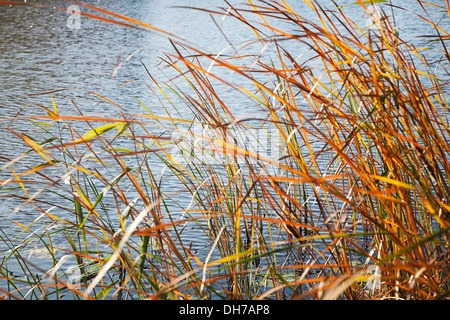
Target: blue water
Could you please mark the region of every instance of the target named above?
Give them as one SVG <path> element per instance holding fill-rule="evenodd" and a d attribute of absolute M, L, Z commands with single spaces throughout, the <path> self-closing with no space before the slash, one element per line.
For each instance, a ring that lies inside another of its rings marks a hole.
<path fill-rule="evenodd" d="M 0 166 L 28 150 L 17 136 L 4 128 L 8 128 L 32 135 L 41 131 L 20 117 L 35 114 L 42 114 L 39 105 L 52 109 L 50 94 L 40 95 L 36 94 L 65 89 L 51 94 L 60 113 L 77 115 L 77 107 L 84 114 L 107 115 L 123 112 L 134 113 L 146 113 L 136 98 L 158 116 L 166 114 L 146 84 L 152 84 L 143 65 L 147 67 L 151 74 L 162 83 L 173 76 L 170 70 L 162 69 L 164 53 L 173 53 L 173 49 L 166 36 L 153 32 L 146 32 L 83 17 L 75 19 L 70 12 L 30 6 L 3 6 L 0 9 L 0 154 Z M 226 7 L 225 3 L 219 0 L 124 1 L 90 1 L 83 2 L 126 15 L 172 33 L 204 51 L 233 55 L 237 49 L 241 53 L 258 54 L 261 47 L 243 45 L 252 36 L 252 32 L 229 17 L 216 17 L 214 22 L 207 13 L 173 6 L 194 6 L 203 8 Z M 435 49 L 439 45 L 429 43 L 418 35 L 434 34 L 434 30 L 425 22 L 410 18 L 412 14 L 420 14 L 436 22 L 444 14 L 431 6 L 426 14 L 414 0 L 394 1 L 397 6 L 406 6 L 408 10 L 394 9 L 395 23 L 400 29 L 401 37 L 419 47 L 428 47 L 433 50 L 425 51 L 430 61 L 439 60 L 442 53 Z M 11 241 L 8 246 L 0 241 L 0 256 L 21 242 L 22 237 L 14 238 L 23 230 L 18 226 L 11 224 L 10 219 L 27 226 L 37 217 L 31 205 L 22 208 L 20 212 L 12 213 L 15 208 L 22 203 L 22 199 L 0 197 L 0 226 Z M 225 86 L 221 87 L 219 82 L 218 88 L 230 108 L 238 114 L 252 114 L 247 101 Z M 194 249 L 201 250 L 207 246 L 207 239 L 198 236 L 198 230 L 185 231 L 186 239 L 194 241 Z M 365 13 L 350 6 L 343 8 L 354 20 L 364 24 Z M 300 16 L 309 16 L 308 8 L 300 1 L 287 1 Z M 33 4 L 48 3 L 64 10 L 69 7 L 69 3 L 62 1 L 27 1 Z M 35 163 L 36 157 L 27 157 L 20 161 L 22 168 L 31 168 Z M 42 269 L 47 270 L 53 263 L 31 255 Z M 168 189 L 177 189 L 176 180 L 167 179 L 163 182 Z M 87 91 L 101 95 L 117 104 L 120 108 L 101 99 Z M 0 181 L 10 176 L 11 172 L 7 170 L 0 172 Z M 449 30 L 448 16 L 439 26 L 445 30 Z M 436 74 L 445 75 L 444 65 L 437 65 Z M 305 52 L 305 48 L 299 46 L 292 49 L 300 56 Z M 181 114 L 192 118 L 190 110 L 177 109 Z M 30 194 L 40 190 L 41 186 L 28 186 Z M 186 205 L 191 201 L 187 196 L 179 201 Z M 354 1 L 336 1 L 342 6 Z M 233 82 L 233 75 L 225 75 L 229 82 Z M 232 0 L 231 4 L 236 5 L 243 1 Z M 90 13 L 96 13 L 81 7 L 77 8 Z M 183 90 L 190 91 L 189 87 L 184 84 Z M 443 1 L 429 1 L 441 5 Z M 61 235 L 61 244 L 66 241 Z M 80 133 L 88 129 L 81 127 Z M 236 45 L 230 48 L 229 42 Z M 264 52 L 270 54 L 270 48 Z M 180 86 L 184 82 L 175 82 Z M 279 27 L 287 27 L 284 23 Z M 57 245 L 58 235 L 55 239 Z"/>

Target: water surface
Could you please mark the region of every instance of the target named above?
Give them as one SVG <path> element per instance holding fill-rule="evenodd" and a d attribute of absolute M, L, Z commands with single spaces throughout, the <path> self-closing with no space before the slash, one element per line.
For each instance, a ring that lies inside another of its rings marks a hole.
<path fill-rule="evenodd" d="M 174 52 L 166 36 L 153 32 L 145 32 L 82 17 L 74 26 L 71 13 L 47 8 L 23 6 L 0 6 L 0 147 L 0 166 L 27 150 L 21 140 L 4 128 L 9 127 L 23 133 L 36 134 L 37 128 L 19 117 L 32 114 L 41 114 L 39 105 L 52 109 L 50 95 L 35 95 L 56 90 L 71 89 L 52 93 L 53 98 L 61 113 L 77 114 L 77 107 L 83 114 L 117 114 L 121 109 L 102 100 L 87 91 L 98 93 L 112 101 L 128 113 L 141 113 L 145 112 L 135 98 L 139 100 L 156 114 L 164 115 L 164 111 L 146 85 L 151 82 L 143 65 L 145 65 L 155 78 L 162 81 L 171 77 L 160 68 L 164 53 Z M 97 1 L 91 0 L 83 2 L 126 15 L 172 33 L 207 51 L 216 53 L 233 54 L 235 48 L 254 53 L 251 46 L 247 48 L 239 45 L 251 37 L 252 33 L 242 25 L 229 18 L 216 17 L 214 22 L 207 13 L 173 6 L 212 8 L 216 6 L 227 7 L 221 0 L 173 0 Z M 435 33 L 427 23 L 410 17 L 415 12 L 437 22 L 444 14 L 430 7 L 428 17 L 414 0 L 394 1 L 399 7 L 406 6 L 408 10 L 393 9 L 396 24 L 400 29 L 401 36 L 419 47 L 436 47 L 419 36 Z M 0 198 L 0 227 L 10 235 L 19 233 L 22 229 L 11 224 L 11 220 L 27 225 L 37 218 L 29 205 L 18 213 L 10 213 L 22 202 Z M 225 86 L 222 92 L 234 111 L 244 113 L 253 112 L 246 101 L 237 96 Z M 302 1 L 287 1 L 299 15 L 308 15 L 307 7 Z M 363 23 L 366 15 L 352 6 L 344 8 L 352 18 Z M 31 3 L 49 3 L 65 10 L 70 5 L 63 1 L 31 1 Z M 426 51 L 430 61 L 438 61 L 442 53 L 437 50 Z M 199 249 L 203 244 L 198 244 L 198 233 L 187 230 L 186 236 L 196 242 Z M 28 157 L 21 162 L 24 168 L 34 166 L 36 158 Z M 166 179 L 165 183 L 168 188 L 177 188 L 175 180 Z M 292 49 L 300 56 L 306 49 L 299 46 Z M 443 65 L 436 65 L 438 74 L 445 74 Z M 449 31 L 448 18 L 439 26 Z M 11 174 L 5 171 L 0 173 L 0 181 Z M 181 103 L 179 113 L 190 115 L 190 110 L 183 110 Z M 4 243 L 0 243 L 0 252 L 7 250 Z M 354 1 L 338 1 L 341 6 Z M 29 192 L 38 190 L 40 186 L 34 186 Z M 236 44 L 236 48 L 229 47 L 229 42 Z M 229 1 L 234 5 L 243 1 Z M 430 1 L 441 5 L 443 1 Z M 116 68 L 129 57 L 129 61 Z M 183 203 L 188 204 L 190 199 L 186 198 Z"/>

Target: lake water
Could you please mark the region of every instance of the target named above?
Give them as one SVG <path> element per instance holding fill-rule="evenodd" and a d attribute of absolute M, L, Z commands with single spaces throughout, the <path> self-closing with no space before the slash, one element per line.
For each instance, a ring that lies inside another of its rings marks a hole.
<path fill-rule="evenodd" d="M 71 99 L 84 114 L 102 114 L 117 113 L 118 109 L 86 91 L 91 91 L 101 95 L 114 102 L 130 113 L 144 113 L 136 97 L 156 114 L 165 114 L 146 84 L 151 82 L 142 64 L 146 66 L 156 79 L 163 81 L 171 76 L 160 69 L 161 56 L 172 50 L 166 36 L 151 32 L 144 32 L 83 17 L 75 21 L 71 12 L 30 6 L 14 6 L 0 5 L 0 157 L 0 166 L 27 150 L 22 141 L 4 128 L 10 127 L 24 133 L 33 134 L 36 128 L 20 119 L 20 115 L 42 114 L 37 105 L 42 105 L 52 109 L 50 95 L 33 95 L 55 90 L 70 89 L 52 94 L 60 113 L 76 112 Z M 251 32 L 231 19 L 216 17 L 215 23 L 207 13 L 172 6 L 193 6 L 207 8 L 218 6 L 227 7 L 221 0 L 133 0 L 97 1 L 91 0 L 83 2 L 123 14 L 169 32 L 189 41 L 205 51 L 219 52 L 228 46 L 228 41 L 239 44 L 253 36 Z M 435 33 L 426 22 L 417 23 L 418 19 L 410 19 L 412 13 L 425 15 L 417 2 L 409 0 L 396 0 L 395 5 L 408 7 L 408 11 L 395 9 L 396 24 L 400 27 L 401 36 L 419 47 L 429 46 L 426 39 L 417 36 Z M 0 226 L 12 238 L 22 229 L 11 224 L 10 219 L 28 226 L 36 217 L 27 208 L 15 214 L 11 213 L 20 202 L 0 198 Z M 235 112 L 249 112 L 244 102 L 230 92 L 228 103 Z M 66 10 L 70 4 L 63 1 L 27 1 L 32 4 L 45 3 Z M 358 22 L 366 19 L 364 13 L 349 6 L 344 9 Z M 307 15 L 307 7 L 300 1 L 287 1 L 296 12 Z M 437 21 L 444 14 L 430 7 L 428 12 L 430 20 Z M 35 158 L 30 157 L 21 162 L 24 167 L 35 165 Z M 438 61 L 441 53 L 436 49 L 429 54 Z M 131 57 L 117 72 L 113 73 L 119 62 L 124 62 L 127 57 Z M 0 181 L 11 175 L 10 171 L 0 172 Z M 11 248 L 0 242 L 0 254 Z M 439 26 L 449 31 L 448 19 Z M 220 25 L 227 37 L 223 36 L 216 24 Z M 336 1 L 340 4 L 347 4 L 354 1 Z M 442 5 L 444 1 L 428 1 Z M 232 5 L 244 2 L 232 0 Z M 197 239 L 197 235 L 193 232 L 190 237 Z M 18 119 L 11 121 L 18 114 Z M 88 10 L 79 6 L 80 10 Z"/>

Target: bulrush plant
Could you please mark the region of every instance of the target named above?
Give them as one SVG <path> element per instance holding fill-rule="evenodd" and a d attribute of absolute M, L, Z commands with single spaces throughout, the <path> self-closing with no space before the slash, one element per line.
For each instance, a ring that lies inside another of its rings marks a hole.
<path fill-rule="evenodd" d="M 121 107 L 117 117 L 60 114 L 55 103 L 40 116 L 27 117 L 42 135 L 40 139 L 14 131 L 31 150 L 22 157 L 33 155 L 40 159 L 33 168 L 16 167 L 21 161 L 2 154 L 7 163 L 0 170 L 12 172 L 10 178 L 1 181 L 1 198 L 13 201 L 25 201 L 15 210 L 31 212 L 37 217 L 27 225 L 12 221 L 21 230 L 16 236 L 1 230 L 0 239 L 9 250 L 3 254 L 1 266 L 2 299 L 51 299 L 65 297 L 96 299 L 448 299 L 449 285 L 450 172 L 447 85 L 432 68 L 450 63 L 446 42 L 450 36 L 441 24 L 428 19 L 428 10 L 442 10 L 444 21 L 450 19 L 450 4 L 444 0 L 438 5 L 416 0 L 424 12 L 410 17 L 429 23 L 438 34 L 428 39 L 441 47 L 443 60 L 430 62 L 425 52 L 402 40 L 388 1 L 359 1 L 343 7 L 334 2 L 304 1 L 305 12 L 294 12 L 285 1 L 250 1 L 237 7 L 225 2 L 223 8 L 203 10 L 214 17 L 226 17 L 250 29 L 256 38 L 234 45 L 223 52 L 205 52 L 178 38 L 170 38 L 173 50 L 163 58 L 164 68 L 177 76 L 165 83 L 149 75 L 148 87 L 167 115 L 157 115 L 141 103 L 143 113 L 126 113 Z M 99 20 L 159 30 L 121 15 L 73 1 Z M 35 264 L 28 258 L 36 248 L 44 248 L 49 257 L 49 269 Z M 369 24 L 358 22 L 346 13 L 348 9 L 367 13 Z M 240 108 L 227 102 L 231 94 L 239 100 Z M 21 271 L 24 277 L 13 277 L 12 269 Z M 71 269 L 64 262 L 73 258 Z M 188 232 L 197 232 L 194 241 Z M 110 103 L 108 97 L 96 96 Z"/>

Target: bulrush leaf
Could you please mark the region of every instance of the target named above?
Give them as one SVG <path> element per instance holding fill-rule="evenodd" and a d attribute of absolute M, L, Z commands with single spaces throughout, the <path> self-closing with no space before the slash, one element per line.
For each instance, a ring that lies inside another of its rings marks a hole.
<path fill-rule="evenodd" d="M 29 151 L 13 160 L 1 152 L 0 157 L 12 173 L 2 171 L 0 202 L 7 206 L 23 201 L 14 211 L 14 228 L 9 228 L 7 218 L 0 228 L 0 240 L 9 250 L 1 257 L 0 298 L 13 297 L 43 299 L 69 293 L 88 299 L 243 299 L 447 299 L 450 291 L 449 243 L 450 239 L 450 135 L 447 73 L 450 5 L 448 0 L 436 5 L 425 1 L 348 1 L 340 7 L 333 1 L 290 1 L 248 0 L 246 5 L 235 5 L 226 0 L 223 7 L 196 9 L 212 18 L 226 49 L 212 53 L 144 22 L 89 4 L 67 1 L 83 8 L 82 16 L 125 27 L 158 33 L 168 38 L 171 47 L 162 60 L 171 80 L 156 79 L 141 61 L 150 81 L 146 86 L 159 104 L 146 106 L 132 93 L 131 101 L 144 109 L 145 114 L 129 112 L 108 97 L 87 91 L 118 109 L 120 116 L 65 115 L 61 109 L 41 107 L 42 115 L 24 116 L 36 129 L 38 135 L 11 130 Z M 406 41 L 397 27 L 396 11 L 402 9 L 411 25 L 430 26 L 437 35 L 428 35 L 434 44 L 425 51 L 416 40 Z M 70 256 L 56 256 L 59 244 L 77 260 L 75 269 L 81 272 L 82 285 L 67 283 L 58 273 Z M 50 253 L 50 267 L 39 276 L 29 259 L 21 257 L 28 246 Z M 357 12 L 370 12 L 370 4 L 382 4 L 392 10 L 370 29 Z M 241 43 L 234 43 L 217 18 L 249 31 L 251 37 Z M 34 2 L 0 1 L 0 5 L 30 5 L 44 9 L 51 7 Z M 92 128 L 82 136 L 74 129 L 76 123 Z M 419 4 L 421 13 L 413 12 L 408 4 Z M 32 224 L 20 220 L 36 215 Z M 18 227 L 20 234 L 9 235 Z M 55 169 L 63 172 L 53 178 Z M 352 10 L 340 10 L 352 4 Z M 204 29 L 205 37 L 213 30 Z M 26 209 L 27 216 L 17 216 Z M 37 161 L 28 155 L 38 154 Z"/>
<path fill-rule="evenodd" d="M 129 124 L 121 122 L 118 123 L 108 124 L 96 128 L 89 131 L 82 136 L 83 137 L 74 141 L 73 140 L 73 144 L 81 143 L 81 142 L 90 140 L 91 139 L 95 138 L 115 128 L 121 127 L 118 134 L 119 134 L 125 131 L 129 126 Z"/>
<path fill-rule="evenodd" d="M 118 176 L 114 178 L 112 182 L 108 183 L 102 190 L 98 196 L 95 202 L 91 207 L 88 213 L 84 219 L 80 224 L 78 230 L 79 230 L 83 229 L 84 225 L 88 219 L 99 203 L 112 187 L 116 185 L 122 178 L 126 176 L 128 172 L 129 172 L 133 169 L 130 168 L 126 168 L 123 172 L 121 172 Z"/>

